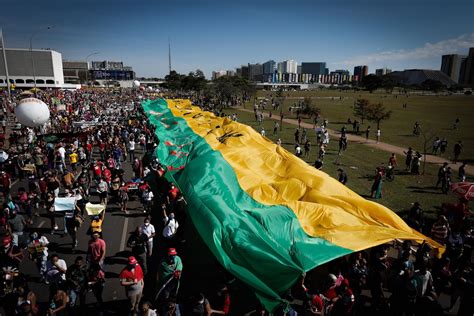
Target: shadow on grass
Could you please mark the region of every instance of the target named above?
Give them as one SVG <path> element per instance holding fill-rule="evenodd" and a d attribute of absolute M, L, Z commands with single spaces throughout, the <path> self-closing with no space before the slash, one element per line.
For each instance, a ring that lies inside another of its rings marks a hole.
<path fill-rule="evenodd" d="M 409 186 L 406 188 L 412 190 L 412 192 L 417 193 L 436 194 L 436 195 L 443 194 L 440 190 L 435 187 L 431 186 L 422 187 L 418 186 Z"/>

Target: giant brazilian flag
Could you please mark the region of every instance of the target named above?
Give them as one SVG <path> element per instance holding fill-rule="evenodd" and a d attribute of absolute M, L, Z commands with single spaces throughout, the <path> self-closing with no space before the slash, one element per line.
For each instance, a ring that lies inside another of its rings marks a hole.
<path fill-rule="evenodd" d="M 155 132 L 160 141 L 156 154 L 173 175 L 188 202 L 190 217 L 204 241 L 223 266 L 231 273 L 250 286 L 267 309 L 272 310 L 285 302 L 281 297 L 303 273 L 336 258 L 397 239 L 407 239 L 419 242 L 426 241 L 442 252 L 442 246 L 409 227 L 400 217 L 382 205 L 366 200 L 325 173 L 317 170 L 284 149 L 262 136 L 250 127 L 199 109 L 191 105 L 189 100 L 160 100 L 143 102 L 143 107 L 150 121 L 156 128 Z"/>

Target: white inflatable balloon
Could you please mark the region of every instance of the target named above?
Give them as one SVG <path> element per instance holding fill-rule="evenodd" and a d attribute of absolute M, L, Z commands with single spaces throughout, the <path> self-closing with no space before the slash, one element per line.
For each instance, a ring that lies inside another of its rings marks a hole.
<path fill-rule="evenodd" d="M 34 98 L 25 98 L 20 101 L 14 110 L 17 119 L 22 125 L 30 127 L 36 127 L 42 125 L 48 121 L 50 117 L 50 112 L 48 106 L 42 101 L 38 99 Z"/>
<path fill-rule="evenodd" d="M 148 87 L 147 88 L 148 91 L 153 91 L 153 87 L 150 86 Z"/>
<path fill-rule="evenodd" d="M 138 80 L 134 80 L 132 84 L 134 88 L 136 88 L 140 87 L 140 82 Z"/>

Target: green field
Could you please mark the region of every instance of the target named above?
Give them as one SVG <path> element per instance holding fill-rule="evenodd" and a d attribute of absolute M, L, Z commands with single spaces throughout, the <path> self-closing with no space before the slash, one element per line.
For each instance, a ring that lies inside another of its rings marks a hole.
<path fill-rule="evenodd" d="M 284 104 L 285 117 L 296 117 L 296 113 L 290 114 L 287 108 L 306 96 L 313 97 L 313 105 L 321 109 L 321 116 L 329 121 L 329 128 L 340 130 L 345 124 L 350 132 L 353 128 L 346 123 L 349 117 L 354 121 L 353 108 L 354 102 L 359 98 L 366 98 L 372 103 L 382 103 L 387 109 L 392 111 L 392 117 L 388 120 L 381 123 L 381 141 L 404 147 L 410 146 L 422 153 L 424 140 L 422 136 L 417 137 L 412 134 L 414 122 L 418 121 L 427 136 L 436 136 L 448 139 L 448 146 L 445 158 L 451 158 L 454 144 L 460 139 L 464 145 L 461 159 L 470 162 L 474 162 L 474 114 L 474 96 L 457 95 L 445 96 L 423 95 L 408 95 L 388 94 L 381 91 L 370 93 L 363 91 L 345 91 L 324 89 L 326 90 L 283 92 L 286 98 Z M 365 131 L 367 125 L 371 125 L 371 137 L 375 138 L 376 124 L 371 122 L 365 122 L 361 126 L 361 131 Z M 257 97 L 264 97 L 276 96 L 276 92 L 259 91 Z M 452 127 L 456 118 L 460 118 L 460 128 L 455 131 Z M 403 103 L 407 103 L 407 108 L 403 108 Z M 431 152 L 431 140 L 428 145 Z M 247 107 L 252 108 L 250 102 Z"/>
<path fill-rule="evenodd" d="M 420 202 L 427 215 L 433 217 L 438 213 L 441 203 L 456 201 L 455 195 L 451 194 L 446 195 L 441 193 L 439 189 L 434 188 L 437 178 L 438 166 L 426 164 L 426 171 L 424 175 L 412 175 L 404 172 L 404 157 L 398 155 L 399 170 L 393 182 L 384 182 L 383 197 L 376 201 L 401 214 L 410 208 L 412 203 L 416 201 Z M 323 171 L 334 177 L 337 177 L 337 169 L 342 167 L 349 176 L 348 187 L 364 197 L 369 197 L 376 166 L 388 162 L 389 153 L 360 144 L 350 142 L 347 151 L 342 155 L 341 165 L 335 165 L 338 149 L 338 143 L 337 139 L 332 138 L 329 144 L 324 161 Z M 275 142 L 280 136 L 283 145 L 289 152 L 294 152 L 294 133 L 297 126 L 284 123 L 282 132 L 272 136 L 274 121 L 267 118 L 263 124 L 268 138 Z M 261 126 L 256 122 L 253 114 L 233 109 L 224 111 L 228 114 L 237 112 L 239 122 L 252 126 L 260 132 Z M 316 143 L 316 134 L 311 131 L 307 131 L 312 144 L 311 157 L 303 159 L 312 165 L 317 158 L 318 150 Z"/>

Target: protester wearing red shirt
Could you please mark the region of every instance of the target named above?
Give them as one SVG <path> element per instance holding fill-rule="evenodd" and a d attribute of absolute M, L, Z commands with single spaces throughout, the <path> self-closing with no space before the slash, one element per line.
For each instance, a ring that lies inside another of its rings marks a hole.
<path fill-rule="evenodd" d="M 89 241 L 87 255 L 88 253 L 88 259 L 90 263 L 97 263 L 101 265 L 102 266 L 106 253 L 106 244 L 104 240 L 98 237 L 101 235 L 97 232 L 92 233 L 92 239 Z"/>
<path fill-rule="evenodd" d="M 126 267 L 122 270 L 119 276 L 120 281 L 121 285 L 125 287 L 126 295 L 129 300 L 130 308 L 130 314 L 134 315 L 138 312 L 139 303 L 141 299 L 144 285 L 143 277 L 143 272 L 135 257 L 131 256 L 128 259 L 128 263 Z"/>
<path fill-rule="evenodd" d="M 228 291 L 228 289 L 226 285 L 222 285 L 217 293 L 217 297 L 214 301 L 211 307 L 212 311 L 213 314 L 217 314 L 228 315 L 230 311 L 230 307 L 231 303 L 230 295 Z"/>
<path fill-rule="evenodd" d="M 354 304 L 355 299 L 352 291 L 349 287 L 349 282 L 347 279 L 343 279 L 340 285 L 336 289 L 337 297 L 333 299 L 334 303 L 330 314 L 337 315 L 346 316 L 350 315 Z"/>
<path fill-rule="evenodd" d="M 10 193 L 11 185 L 11 179 L 9 175 L 9 174 L 4 171 L 1 171 L 0 174 L 0 186 L 1 190 L 3 193 L 4 197 L 9 197 Z"/>

